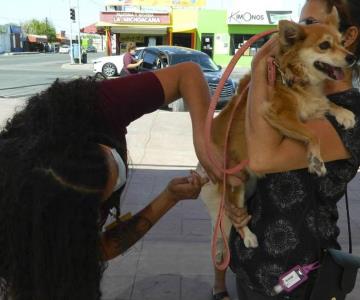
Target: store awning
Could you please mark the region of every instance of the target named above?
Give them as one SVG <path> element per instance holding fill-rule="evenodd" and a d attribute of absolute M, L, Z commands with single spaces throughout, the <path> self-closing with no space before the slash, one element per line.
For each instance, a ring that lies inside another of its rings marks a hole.
<path fill-rule="evenodd" d="M 184 32 L 184 33 L 188 32 L 192 32 L 196 31 L 197 28 L 196 27 L 194 24 L 175 24 L 171 27 L 171 31 L 174 33 L 179 33 Z"/>
<path fill-rule="evenodd" d="M 95 24 L 97 28 L 111 27 L 111 32 L 114 33 L 118 33 L 139 34 L 139 33 L 146 34 L 158 34 L 163 35 L 167 34 L 167 33 L 169 26 L 165 26 L 143 25 L 130 25 L 118 24 L 103 22 L 99 22 Z"/>
<path fill-rule="evenodd" d="M 27 38 L 30 43 L 44 43 L 48 42 L 48 39 L 46 35 L 38 35 L 30 34 L 26 36 L 28 37 Z"/>

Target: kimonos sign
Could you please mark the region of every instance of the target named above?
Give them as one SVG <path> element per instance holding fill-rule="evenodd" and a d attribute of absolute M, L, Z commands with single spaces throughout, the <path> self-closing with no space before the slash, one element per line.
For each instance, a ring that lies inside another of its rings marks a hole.
<path fill-rule="evenodd" d="M 238 9 L 234 10 L 228 10 L 228 24 L 247 24 L 262 25 L 277 24 L 279 20 L 285 19 L 290 20 L 292 19 L 292 11 L 278 11 L 256 10 L 251 10 Z"/>
<path fill-rule="evenodd" d="M 145 13 L 123 12 L 102 12 L 99 20 L 106 22 L 118 24 L 143 24 L 148 25 L 146 24 L 153 25 L 170 25 L 170 15 L 167 13 Z"/>
<path fill-rule="evenodd" d="M 247 25 L 276 25 L 279 21 L 284 19 L 297 21 L 299 18 L 299 0 L 294 1 L 294 0 L 288 1 L 290 0 L 261 0 L 251 1 L 227 0 L 231 2 L 230 3 L 227 10 L 227 24 L 236 25 L 236 24 Z"/>

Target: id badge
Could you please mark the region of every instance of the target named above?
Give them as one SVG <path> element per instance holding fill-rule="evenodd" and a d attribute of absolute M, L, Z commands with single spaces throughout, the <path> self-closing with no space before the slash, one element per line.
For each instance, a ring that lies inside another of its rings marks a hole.
<path fill-rule="evenodd" d="M 304 270 L 301 266 L 295 266 L 295 267 L 280 276 L 278 285 L 274 287 L 275 292 L 278 294 L 283 291 L 289 293 L 291 292 L 308 279 L 308 276 Z"/>

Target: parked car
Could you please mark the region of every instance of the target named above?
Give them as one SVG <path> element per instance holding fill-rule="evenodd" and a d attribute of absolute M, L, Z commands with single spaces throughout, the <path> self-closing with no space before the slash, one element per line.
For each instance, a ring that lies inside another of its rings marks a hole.
<path fill-rule="evenodd" d="M 86 52 L 89 53 L 97 53 L 97 48 L 95 46 L 91 45 L 90 45 L 86 48 Z"/>
<path fill-rule="evenodd" d="M 170 65 L 174 65 L 179 63 L 192 61 L 200 65 L 208 84 L 211 96 L 213 95 L 218 85 L 222 75 L 221 67 L 215 64 L 215 62 L 205 53 L 193 49 L 175 46 L 156 46 L 154 47 L 149 47 L 142 49 L 138 55 L 139 59 L 143 59 L 143 62 L 140 68 L 140 71 L 148 71 L 160 69 Z M 220 98 L 217 105 L 217 109 L 221 109 L 231 99 L 235 92 L 236 88 L 236 84 L 232 79 L 228 79 L 225 84 L 221 92 Z M 170 105 L 171 110 L 176 111 L 186 111 L 187 109 L 182 99 L 178 100 Z"/>
<path fill-rule="evenodd" d="M 59 53 L 66 54 L 68 54 L 70 51 L 70 46 L 68 45 L 60 45 L 59 49 Z"/>
<path fill-rule="evenodd" d="M 213 95 L 219 83 L 222 74 L 220 66 L 216 65 L 214 61 L 205 53 L 189 48 L 174 46 L 155 46 L 151 47 L 139 48 L 138 47 L 136 57 L 143 60 L 143 64 L 138 68 L 140 72 L 152 71 L 166 67 L 170 65 L 174 65 L 179 63 L 191 61 L 200 65 L 208 84 L 211 95 Z M 117 56 L 104 57 L 94 61 L 94 73 L 101 72 L 108 77 L 109 75 L 113 76 L 120 73 L 123 63 L 123 55 Z M 217 109 L 221 109 L 231 99 L 235 92 L 236 88 L 236 83 L 232 79 L 228 79 L 223 87 L 217 107 Z M 186 111 L 187 109 L 182 99 L 179 99 L 170 105 L 170 109 L 173 111 Z"/>
<path fill-rule="evenodd" d="M 121 71 L 123 67 L 123 58 L 124 54 L 120 54 L 122 55 L 107 56 L 98 58 L 92 61 L 93 63 L 93 72 L 96 73 L 101 73 L 107 77 L 112 77 L 120 74 Z M 139 56 L 137 55 L 144 49 L 143 47 L 139 47 L 136 51 L 135 56 Z"/>

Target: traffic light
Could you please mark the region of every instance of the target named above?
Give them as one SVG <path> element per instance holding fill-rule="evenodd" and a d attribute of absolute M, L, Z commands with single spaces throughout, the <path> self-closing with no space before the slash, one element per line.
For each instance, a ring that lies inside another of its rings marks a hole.
<path fill-rule="evenodd" d="M 75 9 L 74 8 L 70 8 L 70 19 L 74 21 L 75 21 Z"/>

